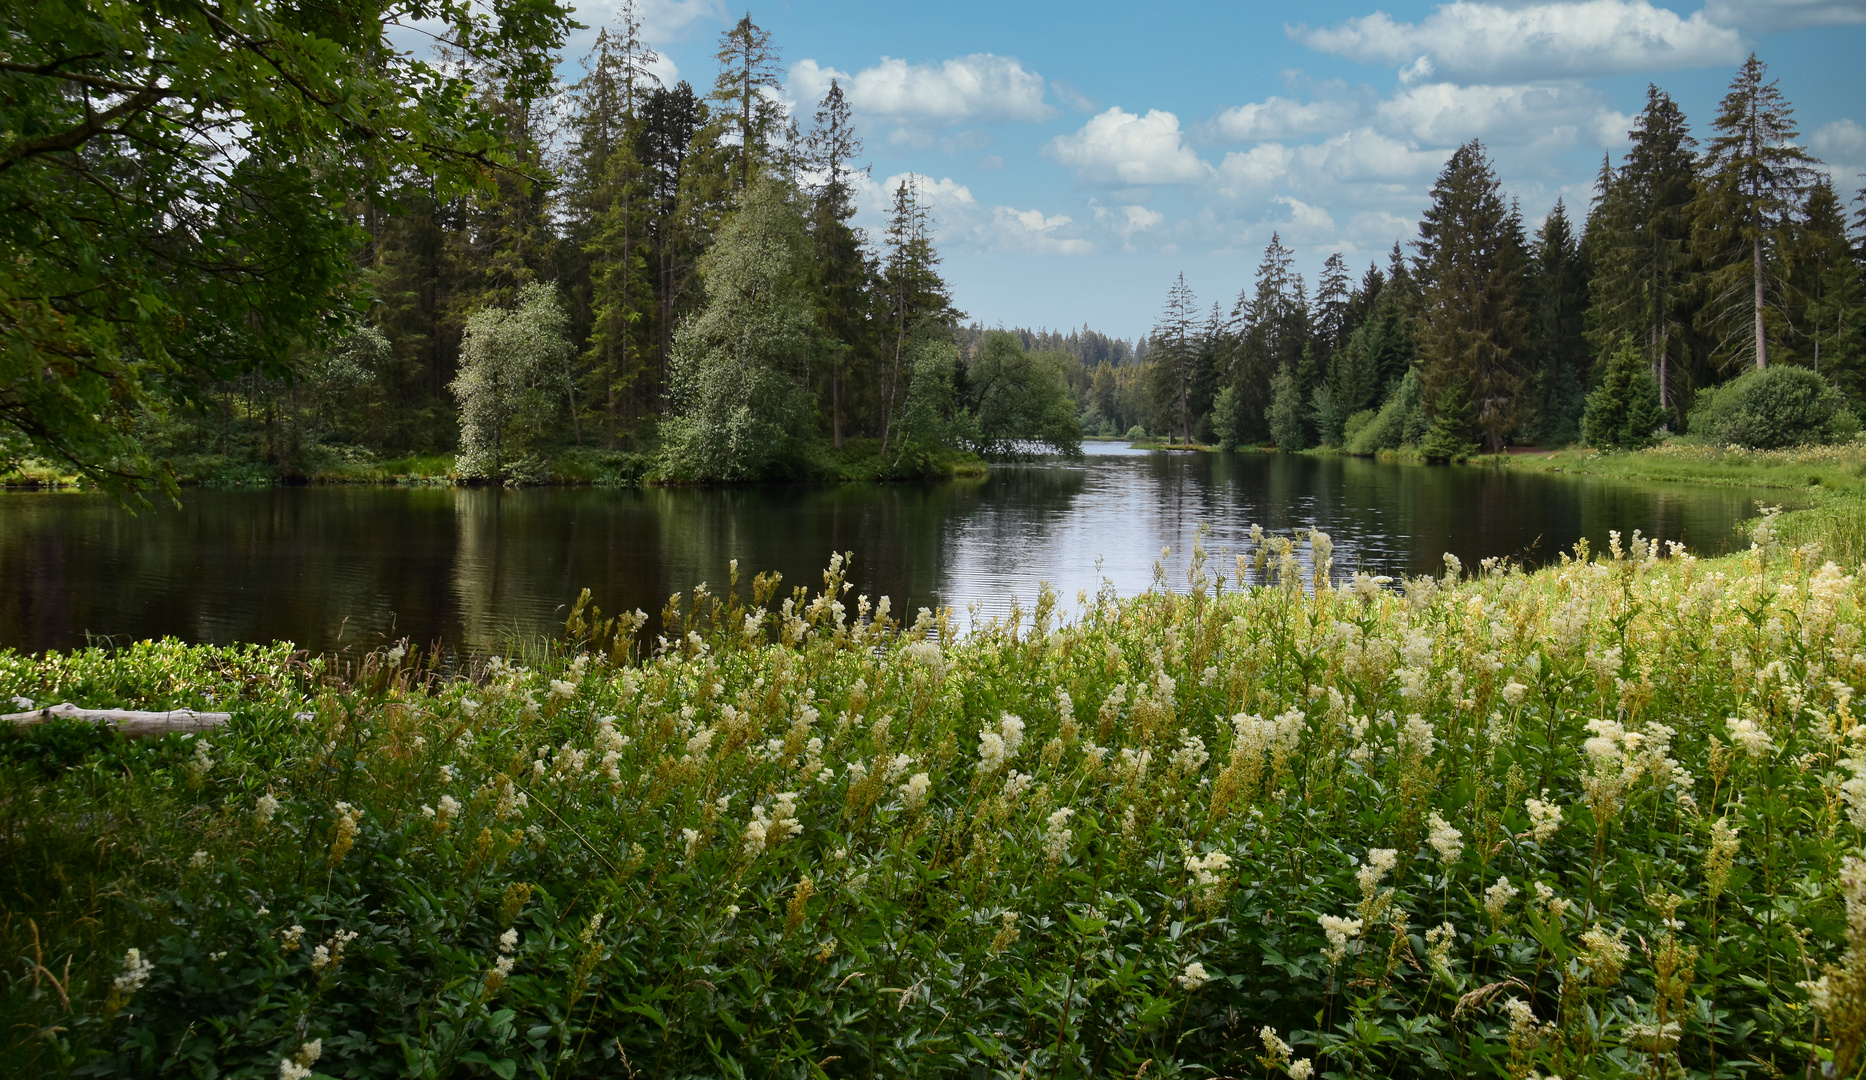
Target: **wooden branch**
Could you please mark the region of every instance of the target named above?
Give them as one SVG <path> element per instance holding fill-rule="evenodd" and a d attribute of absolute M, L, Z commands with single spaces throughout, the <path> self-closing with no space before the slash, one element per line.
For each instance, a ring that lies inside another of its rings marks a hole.
<path fill-rule="evenodd" d="M 83 709 L 69 702 L 33 711 L 0 715 L 0 720 L 23 726 L 43 723 L 55 719 L 69 719 L 91 722 L 112 727 L 128 737 L 159 737 L 166 734 L 203 732 L 228 722 L 232 714 L 223 712 L 201 712 L 185 709 L 162 712 L 113 709 Z"/>

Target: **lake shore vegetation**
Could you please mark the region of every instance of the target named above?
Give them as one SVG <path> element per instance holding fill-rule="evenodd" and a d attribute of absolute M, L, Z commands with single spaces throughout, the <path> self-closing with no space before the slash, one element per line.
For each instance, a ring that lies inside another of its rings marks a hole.
<path fill-rule="evenodd" d="M 896 183 L 874 235 L 855 224 L 865 148 L 840 81 L 793 118 L 768 103 L 785 74 L 781 45 L 748 14 L 721 35 L 711 89 L 663 80 L 630 2 L 599 30 L 574 82 L 556 78 L 571 13 L 550 3 L 512 14 L 510 28 L 456 26 L 462 51 L 431 62 L 382 44 L 400 9 L 297 22 L 289 48 L 313 81 L 274 86 L 278 74 L 240 67 L 231 81 L 183 78 L 94 131 L 64 91 L 86 79 L 140 79 L 72 51 L 101 27 L 76 0 L 20 30 L 43 56 L 8 73 L 12 132 L 61 127 L 62 135 L 9 137 L 7 190 L 60 228 L 60 258 L 38 259 L 30 236 L 0 236 L 23 270 L 0 378 L 0 477 L 45 485 L 70 475 L 126 495 L 154 484 L 430 480 L 489 483 L 890 479 L 970 473 L 990 462 L 1078 452 L 1081 433 L 1214 447 L 1269 446 L 1452 460 L 1520 445 L 1636 445 L 1670 433 L 1767 446 L 1783 434 L 1726 402 L 1802 399 L 1825 414 L 1858 416 L 1866 386 L 1866 215 L 1799 145 L 1792 107 L 1758 58 L 1746 60 L 1702 134 L 1657 86 L 1584 210 L 1558 202 L 1540 222 L 1526 221 L 1478 141 L 1457 149 L 1434 181 L 1418 235 L 1356 275 L 1336 252 L 1308 284 L 1279 235 L 1233 302 L 1204 306 L 1180 274 L 1152 331 L 1139 339 L 967 324 L 941 271 L 936 213 L 914 177 Z M 210 27 L 201 53 L 183 16 L 146 27 L 149 63 L 205 73 L 238 28 Z M 174 198 L 214 209 L 190 243 L 150 262 L 130 254 Z M 92 161 L 152 184 L 138 217 L 105 227 Z M 217 158 L 183 143 L 190 109 L 220 116 L 251 176 L 221 176 Z M 485 346 L 523 325 L 548 363 L 502 373 Z M 68 297 L 161 296 L 178 315 L 127 325 L 110 309 Z M 314 177 L 271 164 L 312 152 L 339 164 Z M 330 58 L 370 43 L 381 64 L 351 72 Z M 334 100 L 371 102 L 373 127 L 361 130 Z M 203 277 L 190 269 L 225 256 L 243 273 Z M 1807 421 L 1811 438 L 1843 439 L 1846 426 Z M 94 354 L 97 379 L 57 366 Z M 152 172 L 138 147 L 160 145 L 167 164 Z M 53 265 L 99 268 L 83 281 L 50 272 Z M 1792 393 L 1778 369 L 1820 379 Z"/>
<path fill-rule="evenodd" d="M 851 596 L 837 558 L 813 592 L 764 575 L 672 597 L 651 637 L 641 612 L 610 619 L 580 602 L 558 644 L 448 672 L 401 646 L 344 664 L 273 647 L 209 648 L 166 642 L 33 656 L 0 653 L 0 692 L 24 707 L 50 703 L 229 708 L 231 724 L 205 736 L 136 743 L 68 723 L 0 733 L 5 1027 L 10 1059 L 41 1075 L 911 1075 L 1614 1076 L 1857 1070 L 1866 1033 L 1866 755 L 1853 702 L 1865 678 L 1863 583 L 1763 517 L 1747 552 L 1708 561 L 1631 536 L 1531 573 L 1501 562 L 1395 583 L 1331 573 L 1328 538 L 1263 536 L 1234 558 L 1197 551 L 1186 581 L 1135 597 L 1039 595 L 1034 607 L 959 637 L 948 612 L 898 619 L 884 600 Z"/>

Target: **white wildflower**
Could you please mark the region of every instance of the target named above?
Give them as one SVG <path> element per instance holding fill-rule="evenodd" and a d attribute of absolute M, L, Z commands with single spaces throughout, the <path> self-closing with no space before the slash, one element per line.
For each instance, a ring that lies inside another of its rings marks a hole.
<path fill-rule="evenodd" d="M 1520 894 L 1520 889 L 1511 885 L 1507 876 L 1500 876 L 1496 883 L 1487 888 L 1485 894 L 1485 909 L 1493 922 L 1499 922 L 1503 919 L 1506 906 Z"/>
<path fill-rule="evenodd" d="M 122 973 L 115 977 L 113 984 L 116 991 L 126 998 L 140 990 L 148 981 L 154 969 L 153 962 L 145 958 L 138 948 L 129 948 L 125 956 Z"/>
<path fill-rule="evenodd" d="M 931 785 L 929 773 L 921 772 L 915 774 L 899 787 L 903 808 L 910 812 L 918 811 L 925 805 Z"/>
<path fill-rule="evenodd" d="M 1563 816 L 1561 808 L 1553 803 L 1546 800 L 1549 791 L 1543 789 L 1541 798 L 1531 797 L 1525 801 L 1525 808 L 1529 817 L 1533 837 L 1538 844 L 1546 844 L 1556 833 L 1562 824 Z"/>
<path fill-rule="evenodd" d="M 1464 848 L 1461 831 L 1449 825 L 1436 811 L 1430 815 L 1428 824 L 1429 832 L 1428 843 L 1438 854 L 1441 862 L 1448 866 L 1457 861 Z"/>
<path fill-rule="evenodd" d="M 268 792 L 255 801 L 253 815 L 255 824 L 261 827 L 269 826 L 280 808 L 280 802 L 272 794 Z"/>
<path fill-rule="evenodd" d="M 1202 987 L 1209 979 L 1208 973 L 1200 962 L 1194 961 L 1185 965 L 1180 975 L 1175 980 L 1180 986 L 1188 991 L 1195 991 Z"/>

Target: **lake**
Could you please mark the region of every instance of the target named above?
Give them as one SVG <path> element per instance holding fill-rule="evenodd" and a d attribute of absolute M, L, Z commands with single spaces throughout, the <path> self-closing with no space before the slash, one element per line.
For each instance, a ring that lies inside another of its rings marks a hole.
<path fill-rule="evenodd" d="M 1240 549 L 1253 523 L 1273 532 L 1315 527 L 1332 535 L 1337 575 L 1360 569 L 1387 575 L 1438 573 L 1446 551 L 1474 569 L 1485 556 L 1546 562 L 1584 536 L 1600 549 L 1612 528 L 1680 541 L 1704 555 L 1742 544 L 1734 528 L 1770 494 L 1732 488 L 1626 483 L 1480 467 L 1434 467 L 1288 455 L 1139 452 L 1120 444 L 1089 444 L 1086 461 L 995 468 L 986 479 L 923 484 L 616 490 L 591 488 L 497 489 L 334 487 L 185 492 L 180 505 L 131 515 L 93 493 L 0 493 L 0 646 L 37 650 L 169 635 L 195 642 L 290 640 L 317 652 L 372 647 L 404 636 L 482 655 L 560 628 L 564 607 L 586 586 L 605 610 L 660 611 L 668 596 L 704 581 L 719 591 L 735 557 L 747 584 L 754 570 L 779 570 L 786 584 L 817 587 L 831 551 L 852 551 L 855 591 L 890 596 L 897 616 L 934 604 L 999 615 L 1016 599 L 1028 608 L 1042 580 L 1053 583 L 1071 607 L 1078 592 L 1110 583 L 1124 596 L 1146 589 L 1163 546 L 1171 582 L 1182 584 L 1192 542 L 1203 524 L 1211 552 Z"/>

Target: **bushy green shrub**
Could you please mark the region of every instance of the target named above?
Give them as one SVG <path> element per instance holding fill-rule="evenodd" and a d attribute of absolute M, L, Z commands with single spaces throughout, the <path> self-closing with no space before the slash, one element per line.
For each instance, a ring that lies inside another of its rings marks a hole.
<path fill-rule="evenodd" d="M 1861 424 L 1841 393 L 1817 373 L 1803 367 L 1779 366 L 1751 371 L 1719 387 L 1699 393 L 1688 427 L 1692 435 L 1706 442 L 1762 449 L 1846 441 L 1858 433 Z"/>
<path fill-rule="evenodd" d="M 1351 454 L 1370 456 L 1381 450 L 1396 449 L 1405 444 L 1421 441 L 1429 429 L 1429 422 L 1423 409 L 1423 388 L 1415 372 L 1408 370 L 1378 411 L 1352 434 L 1344 434 L 1344 449 Z"/>
<path fill-rule="evenodd" d="M 1342 442 L 1345 447 L 1352 445 L 1356 439 L 1378 415 L 1377 409 L 1365 409 L 1356 412 L 1346 418 L 1343 424 L 1343 431 Z"/>
<path fill-rule="evenodd" d="M 1131 425 L 1124 437 L 1131 441 L 1143 441 L 1148 438 L 1148 434 L 1142 425 Z"/>
<path fill-rule="evenodd" d="M 1666 419 L 1657 388 L 1641 351 L 1635 344 L 1623 341 L 1607 358 L 1596 387 L 1588 396 L 1581 423 L 1582 437 L 1589 445 L 1604 449 L 1637 449 L 1652 445 L 1656 432 Z"/>

